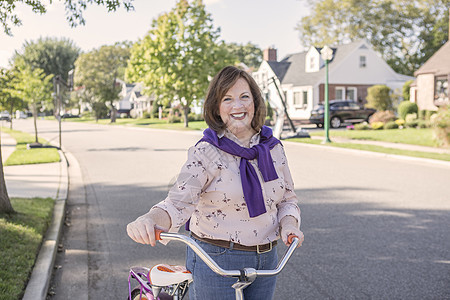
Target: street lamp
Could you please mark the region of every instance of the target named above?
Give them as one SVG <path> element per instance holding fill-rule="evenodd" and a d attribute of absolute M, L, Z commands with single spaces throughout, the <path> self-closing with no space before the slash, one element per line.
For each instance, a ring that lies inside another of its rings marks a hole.
<path fill-rule="evenodd" d="M 333 58 L 333 51 L 330 47 L 326 46 L 324 46 L 320 52 L 322 58 L 325 62 L 326 71 L 325 92 L 325 105 L 324 120 L 325 138 L 323 142 L 324 143 L 330 143 L 331 141 L 329 138 L 329 101 L 328 80 L 328 76 L 329 74 L 328 69 L 328 65 L 329 61 Z"/>

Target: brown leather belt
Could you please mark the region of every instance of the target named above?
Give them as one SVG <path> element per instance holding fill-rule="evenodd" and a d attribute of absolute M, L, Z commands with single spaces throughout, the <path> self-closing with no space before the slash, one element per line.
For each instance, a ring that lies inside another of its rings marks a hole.
<path fill-rule="evenodd" d="M 238 250 L 256 252 L 260 254 L 271 251 L 273 247 L 277 245 L 277 241 L 273 241 L 273 242 L 261 245 L 251 246 L 247 246 L 236 243 L 231 242 L 229 241 L 212 239 L 204 238 L 199 237 L 191 231 L 191 235 L 196 239 L 213 245 L 225 248 Z"/>

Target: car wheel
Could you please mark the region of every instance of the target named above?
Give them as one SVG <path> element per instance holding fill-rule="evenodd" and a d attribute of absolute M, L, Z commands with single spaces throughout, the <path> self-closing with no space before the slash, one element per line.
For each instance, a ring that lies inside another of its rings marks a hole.
<path fill-rule="evenodd" d="M 332 117 L 330 121 L 330 124 L 332 128 L 339 128 L 341 126 L 341 122 L 340 118 L 335 116 L 336 117 Z"/>
<path fill-rule="evenodd" d="M 315 125 L 319 128 L 322 128 L 323 126 L 323 124 L 321 123 L 319 123 Z"/>

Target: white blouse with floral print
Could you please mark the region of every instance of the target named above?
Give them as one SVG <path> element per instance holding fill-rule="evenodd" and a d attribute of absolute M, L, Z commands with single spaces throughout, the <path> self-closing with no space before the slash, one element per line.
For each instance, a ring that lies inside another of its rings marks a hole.
<path fill-rule="evenodd" d="M 251 246 L 271 242 L 279 238 L 279 222 L 285 216 L 289 215 L 294 217 L 300 222 L 300 211 L 285 153 L 282 144 L 277 144 L 270 152 L 279 178 L 265 183 L 257 166 L 257 159 L 249 161 L 256 169 L 262 189 L 267 212 L 254 218 L 250 218 L 245 201 L 241 183 L 239 167 L 241 158 L 227 153 L 206 142 L 201 142 L 188 150 L 188 159 L 183 166 L 175 184 L 171 189 L 166 199 L 154 206 L 165 210 L 169 214 L 172 224 L 171 232 L 176 231 L 190 219 L 190 230 L 198 236 L 212 239 L 227 240 L 244 245 Z M 224 135 L 241 146 L 244 145 L 227 129 L 219 138 Z M 259 133 L 253 136 L 250 141 L 250 147 L 259 143 Z"/>

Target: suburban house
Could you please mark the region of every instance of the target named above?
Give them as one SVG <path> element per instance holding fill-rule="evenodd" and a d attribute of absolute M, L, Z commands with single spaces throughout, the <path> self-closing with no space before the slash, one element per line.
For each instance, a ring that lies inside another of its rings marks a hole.
<path fill-rule="evenodd" d="M 155 100 L 153 96 L 149 96 L 142 94 L 144 87 L 142 83 L 129 84 L 122 81 L 118 80 L 122 86 L 122 90 L 120 94 L 120 100 L 115 104 L 119 114 L 127 114 L 127 116 L 142 118 L 145 111 L 146 112 L 151 113 L 151 111 L 154 100 Z"/>
<path fill-rule="evenodd" d="M 252 74 L 272 108 L 279 111 L 284 109 L 280 96 L 284 98 L 286 105 L 286 109 L 291 119 L 300 121 L 309 119 L 311 111 L 317 104 L 324 102 L 325 96 L 325 84 L 326 78 L 325 63 L 320 54 L 321 48 L 311 46 L 308 51 L 288 55 L 280 61 L 277 60 L 277 50 L 269 48 L 263 51 L 264 59 L 259 68 Z M 329 62 L 329 100 L 336 99 L 351 99 L 356 101 L 362 106 L 366 103 L 367 89 L 373 85 L 382 84 L 400 92 L 405 82 L 415 78 L 396 73 L 373 49 L 367 41 L 357 41 L 349 44 L 332 47 L 333 57 Z"/>
<path fill-rule="evenodd" d="M 450 105 L 449 94 L 450 68 L 450 39 L 414 73 L 416 80 L 410 87 L 410 101 L 416 103 L 420 110 L 438 110 L 439 107 L 445 105 Z"/>

